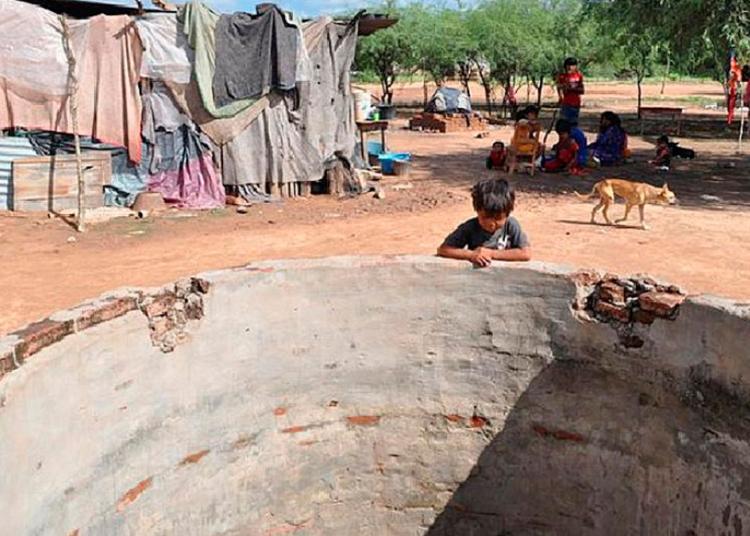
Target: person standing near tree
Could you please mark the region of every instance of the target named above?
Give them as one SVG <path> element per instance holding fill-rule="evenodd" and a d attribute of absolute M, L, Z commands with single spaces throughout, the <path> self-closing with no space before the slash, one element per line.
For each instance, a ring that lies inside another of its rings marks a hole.
<path fill-rule="evenodd" d="M 578 63 L 577 59 L 573 57 L 565 58 L 564 65 L 564 71 L 558 78 L 557 85 L 560 107 L 560 117 L 573 124 L 577 124 L 579 116 L 581 104 L 581 96 L 585 93 L 583 76 L 578 67 Z"/>

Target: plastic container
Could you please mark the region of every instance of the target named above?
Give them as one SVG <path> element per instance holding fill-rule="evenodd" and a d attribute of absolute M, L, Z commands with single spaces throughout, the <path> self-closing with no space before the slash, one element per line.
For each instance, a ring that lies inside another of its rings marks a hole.
<path fill-rule="evenodd" d="M 403 177 L 408 177 L 410 172 L 410 168 L 411 164 L 409 160 L 393 159 L 393 175 Z"/>
<path fill-rule="evenodd" d="M 372 98 L 370 93 L 362 90 L 354 89 L 352 92 L 354 97 L 355 117 L 355 121 L 366 121 L 372 105 Z"/>
<path fill-rule="evenodd" d="M 379 112 L 379 116 L 381 120 L 391 120 L 396 118 L 396 110 L 395 106 L 388 104 L 381 104 L 377 106 Z"/>
<path fill-rule="evenodd" d="M 379 154 L 379 159 L 382 173 L 388 175 L 394 174 L 394 162 L 397 161 L 409 162 L 411 159 L 410 153 L 385 153 L 380 155 Z"/>

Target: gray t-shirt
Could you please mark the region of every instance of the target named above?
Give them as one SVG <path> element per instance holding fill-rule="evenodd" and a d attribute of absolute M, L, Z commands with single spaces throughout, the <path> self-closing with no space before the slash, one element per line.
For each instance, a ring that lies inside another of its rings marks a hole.
<path fill-rule="evenodd" d="M 443 245 L 455 248 L 467 248 L 471 250 L 481 247 L 503 250 L 524 248 L 530 245 L 528 239 L 517 220 L 513 217 L 509 217 L 502 228 L 492 233 L 485 231 L 479 223 L 479 219 L 475 217 L 458 226 L 444 241 Z"/>

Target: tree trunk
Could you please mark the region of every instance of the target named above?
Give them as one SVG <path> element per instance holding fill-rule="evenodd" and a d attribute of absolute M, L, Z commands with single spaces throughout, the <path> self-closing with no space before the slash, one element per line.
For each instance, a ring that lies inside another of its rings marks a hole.
<path fill-rule="evenodd" d="M 471 64 L 467 63 L 459 63 L 459 75 L 461 83 L 468 97 L 471 98 L 470 84 L 471 72 Z"/>
<path fill-rule="evenodd" d="M 639 73 L 636 74 L 637 84 L 637 115 L 639 120 L 641 119 L 642 97 L 642 81 L 644 77 Z"/>
<path fill-rule="evenodd" d="M 666 80 L 669 75 L 671 66 L 671 54 L 667 53 L 667 60 L 666 71 L 663 77 L 660 91 L 660 95 L 662 95 L 663 96 L 665 92 L 665 88 Z"/>
<path fill-rule="evenodd" d="M 542 102 L 543 93 L 544 85 L 544 75 L 542 74 L 539 78 L 539 85 L 537 86 L 535 81 L 535 86 L 537 90 L 537 106 L 541 108 Z"/>
<path fill-rule="evenodd" d="M 531 83 L 528 74 L 526 77 L 526 106 L 530 104 Z"/>
<path fill-rule="evenodd" d="M 483 88 L 485 93 L 485 97 L 489 115 L 491 116 L 493 111 L 492 105 L 491 92 L 491 87 L 490 82 L 478 60 L 474 60 L 478 73 Z"/>

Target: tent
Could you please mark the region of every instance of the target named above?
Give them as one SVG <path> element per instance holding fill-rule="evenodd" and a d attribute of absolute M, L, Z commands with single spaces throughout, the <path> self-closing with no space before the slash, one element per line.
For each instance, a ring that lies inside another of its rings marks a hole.
<path fill-rule="evenodd" d="M 205 209 L 224 205 L 225 188 L 250 200 L 265 200 L 270 193 L 306 191 L 304 185 L 321 179 L 329 162 L 352 158 L 357 137 L 349 75 L 358 37 L 358 19 L 342 22 L 326 18 L 305 21 L 266 3 L 254 13 L 218 14 L 197 0 L 192 0 L 173 12 L 132 12 L 129 8 L 115 9 L 86 18 L 69 20 L 71 46 L 78 67 L 79 135 L 86 137 L 89 149 L 117 150 L 119 161 L 107 198 L 108 203 L 130 204 L 138 191 L 158 191 L 172 205 Z M 56 5 L 45 0 L 0 0 L 0 90 L 0 131 L 24 130 L 45 139 L 33 146 L 50 148 L 50 132 L 57 151 L 69 150 L 72 131 L 69 115 L 69 69 L 63 45 L 60 15 L 44 8 Z M 96 2 L 66 3 L 86 8 L 79 15 L 87 17 L 96 11 Z"/>
<path fill-rule="evenodd" d="M 424 110 L 430 113 L 471 113 L 472 111 L 470 98 L 463 92 L 455 88 L 439 87 L 435 92 Z"/>

